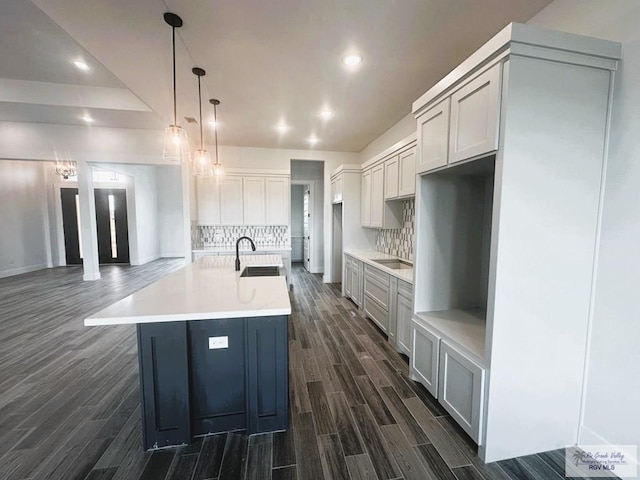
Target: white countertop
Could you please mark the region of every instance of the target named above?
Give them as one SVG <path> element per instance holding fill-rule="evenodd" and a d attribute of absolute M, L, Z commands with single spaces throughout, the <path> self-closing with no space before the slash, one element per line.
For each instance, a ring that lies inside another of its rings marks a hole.
<path fill-rule="evenodd" d="M 385 266 L 383 264 L 377 263 L 373 260 L 390 260 L 399 259 L 399 257 L 372 250 L 353 250 L 349 249 L 344 251 L 344 254 L 350 255 L 350 256 L 366 263 L 385 272 L 413 285 L 413 268 L 407 269 L 392 269 Z M 405 262 L 413 264 L 413 263 L 405 259 L 400 259 Z"/>
<path fill-rule="evenodd" d="M 290 315 L 291 311 L 288 288 L 285 276 L 273 277 L 240 277 L 240 272 L 234 270 L 236 256 L 213 256 L 203 258 L 171 274 L 102 310 L 92 315 L 84 321 L 85 326 L 128 324 L 266 316 Z M 271 265 L 283 268 L 282 256 L 277 255 L 241 255 L 241 272 L 246 266 Z"/>
<path fill-rule="evenodd" d="M 249 246 L 244 243 L 242 243 L 239 249 L 241 253 L 250 255 L 261 254 L 265 252 L 291 251 L 292 250 L 291 246 L 263 246 L 257 247 L 256 251 L 252 251 Z M 235 247 L 194 247 L 192 250 L 193 253 L 231 253 L 235 254 Z"/>

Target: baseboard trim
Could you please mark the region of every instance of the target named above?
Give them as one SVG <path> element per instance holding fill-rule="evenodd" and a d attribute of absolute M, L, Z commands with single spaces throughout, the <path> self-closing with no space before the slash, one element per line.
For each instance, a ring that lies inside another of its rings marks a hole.
<path fill-rule="evenodd" d="M 41 264 L 32 265 L 0 271 L 0 278 L 4 278 L 21 274 L 28 273 L 39 270 L 49 268 L 45 262 Z"/>
<path fill-rule="evenodd" d="M 150 256 L 137 260 L 139 261 L 136 262 L 131 262 L 131 265 L 134 266 L 144 265 L 145 264 L 158 259 L 162 257 L 158 254 Z"/>
<path fill-rule="evenodd" d="M 101 276 L 100 272 L 97 272 L 93 273 L 87 273 L 83 274 L 83 280 L 86 281 L 95 281 L 100 279 L 102 277 Z"/>
<path fill-rule="evenodd" d="M 586 445 L 614 445 L 614 444 L 584 425 L 581 425 L 579 431 L 579 444 Z M 638 463 L 637 452 L 635 452 L 635 455 L 629 452 L 623 450 L 623 452 L 628 459 L 636 465 L 636 471 L 639 465 Z"/>

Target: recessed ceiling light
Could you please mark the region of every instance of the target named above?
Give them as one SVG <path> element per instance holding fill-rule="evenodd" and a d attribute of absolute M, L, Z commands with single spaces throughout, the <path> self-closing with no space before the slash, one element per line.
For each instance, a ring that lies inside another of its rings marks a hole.
<path fill-rule="evenodd" d="M 87 123 L 93 123 L 94 121 L 94 119 L 90 116 L 87 114 L 86 114 L 81 117 L 81 120 L 85 121 Z"/>
<path fill-rule="evenodd" d="M 325 109 L 321 111 L 320 110 L 319 115 L 322 119 L 327 120 L 333 117 L 334 113 L 333 111 L 326 109 Z"/>
<path fill-rule="evenodd" d="M 320 140 L 314 135 L 313 135 L 309 137 L 308 142 L 313 145 L 317 143 Z"/>
<path fill-rule="evenodd" d="M 90 69 L 89 65 L 85 62 L 81 60 L 77 60 L 73 62 L 75 66 L 79 69 L 83 71 L 89 71 Z"/>
<path fill-rule="evenodd" d="M 276 125 L 276 128 L 281 134 L 286 133 L 289 129 L 290 127 L 287 125 L 283 123 Z"/>
<path fill-rule="evenodd" d="M 344 57 L 343 57 L 342 61 L 345 65 L 350 66 L 354 66 L 359 65 L 362 61 L 362 56 L 361 56 L 357 54 L 351 54 Z"/>

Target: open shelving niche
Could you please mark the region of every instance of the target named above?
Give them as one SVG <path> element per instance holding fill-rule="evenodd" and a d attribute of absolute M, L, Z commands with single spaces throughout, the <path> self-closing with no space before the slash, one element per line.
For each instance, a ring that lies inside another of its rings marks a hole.
<path fill-rule="evenodd" d="M 495 154 L 481 159 L 451 167 L 422 176 L 418 181 L 417 199 L 420 205 L 417 212 L 421 233 L 417 238 L 416 263 L 420 262 L 420 268 L 416 269 L 415 318 L 459 348 L 483 367 L 487 368 L 486 354 L 487 306 L 492 229 L 495 164 Z"/>

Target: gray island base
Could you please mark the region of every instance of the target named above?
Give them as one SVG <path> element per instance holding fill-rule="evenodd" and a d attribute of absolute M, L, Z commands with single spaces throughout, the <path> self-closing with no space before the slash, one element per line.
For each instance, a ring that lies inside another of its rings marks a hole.
<path fill-rule="evenodd" d="M 291 307 L 286 279 L 281 275 L 283 268 L 282 257 L 273 255 L 240 256 L 242 267 L 252 267 L 244 272 L 234 270 L 233 257 L 206 257 L 173 273 L 85 319 L 85 326 L 136 324 L 137 332 L 143 438 L 144 448 L 148 450 L 190 444 L 196 436 L 242 430 L 250 434 L 286 430 L 288 426 L 288 323 Z M 245 276 L 255 270 L 277 276 Z"/>

